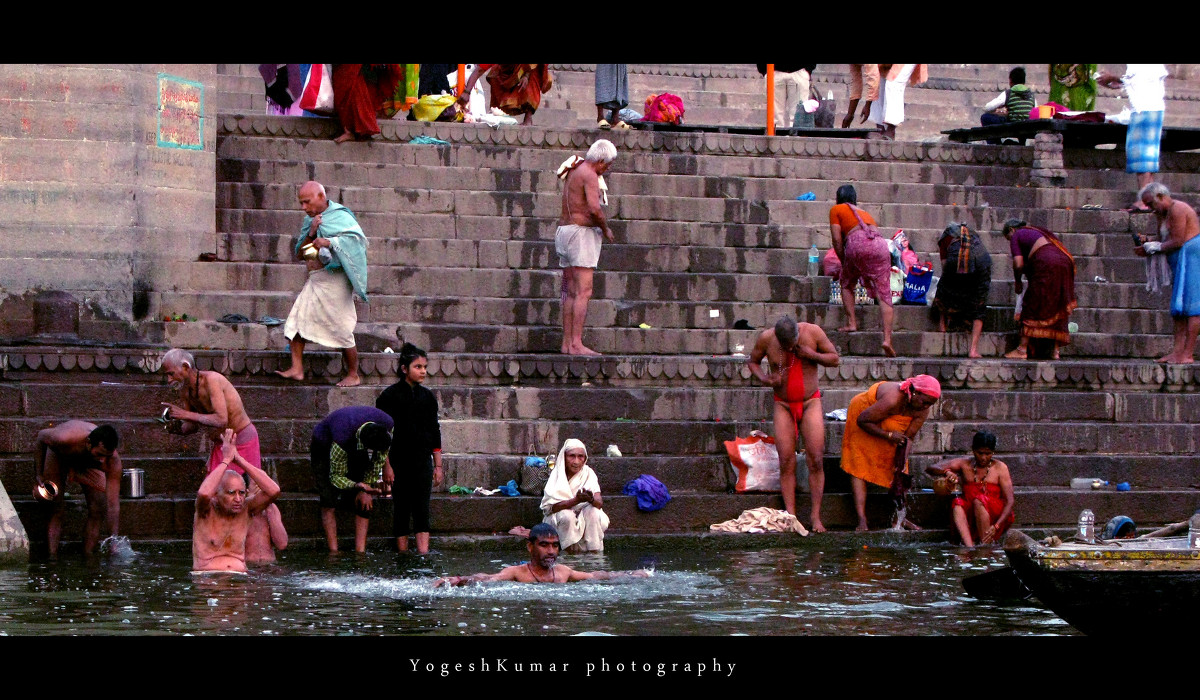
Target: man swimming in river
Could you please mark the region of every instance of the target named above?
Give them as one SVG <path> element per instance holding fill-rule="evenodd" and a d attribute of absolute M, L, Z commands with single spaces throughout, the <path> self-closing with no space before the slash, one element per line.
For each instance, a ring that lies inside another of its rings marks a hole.
<path fill-rule="evenodd" d="M 651 574 L 646 570 L 607 572 L 581 572 L 556 563 L 560 550 L 559 538 L 555 529 L 547 523 L 539 523 L 530 529 L 526 545 L 530 555 L 530 562 L 507 567 L 497 574 L 480 573 L 467 576 L 453 576 L 437 579 L 433 585 L 439 587 L 444 585 L 459 586 L 469 583 L 487 581 L 511 581 L 523 583 L 563 583 L 586 580 L 602 580 L 626 577 L 646 577 Z"/>

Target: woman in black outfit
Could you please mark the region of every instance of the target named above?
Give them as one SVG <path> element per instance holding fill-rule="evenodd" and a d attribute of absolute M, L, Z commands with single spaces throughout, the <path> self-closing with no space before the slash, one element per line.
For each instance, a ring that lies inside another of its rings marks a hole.
<path fill-rule="evenodd" d="M 406 342 L 400 353 L 400 370 L 404 378 L 386 389 L 377 399 L 376 407 L 391 416 L 395 424 L 390 459 L 395 476 L 393 489 L 394 533 L 399 551 L 408 551 L 408 541 L 410 514 L 419 554 L 429 552 L 430 521 L 430 497 L 433 486 L 442 484 L 444 476 L 441 453 L 441 442 L 437 401 L 433 393 L 421 385 L 426 378 L 427 356 L 425 351 Z"/>

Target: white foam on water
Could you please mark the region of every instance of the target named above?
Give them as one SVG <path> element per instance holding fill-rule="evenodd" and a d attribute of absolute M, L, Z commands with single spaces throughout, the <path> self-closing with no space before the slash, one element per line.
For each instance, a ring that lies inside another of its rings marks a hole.
<path fill-rule="evenodd" d="M 460 599 L 481 599 L 489 601 L 600 601 L 625 602 L 665 597 L 720 595 L 722 589 L 718 580 L 706 574 L 660 571 L 650 577 L 601 581 L 586 581 L 564 584 L 545 585 L 508 582 L 491 582 L 452 587 L 432 587 L 437 578 L 390 578 L 358 574 L 331 576 L 311 572 L 298 576 L 300 587 L 304 589 L 374 598 L 385 597 L 407 600 Z"/>

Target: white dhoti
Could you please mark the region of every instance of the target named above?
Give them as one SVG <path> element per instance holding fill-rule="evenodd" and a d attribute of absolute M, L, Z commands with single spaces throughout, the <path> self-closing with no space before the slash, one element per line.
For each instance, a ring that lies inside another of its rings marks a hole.
<path fill-rule="evenodd" d="M 351 282 L 343 272 L 320 269 L 311 271 L 287 318 L 284 328 L 284 335 L 290 340 L 298 336 L 308 341 L 332 348 L 349 348 L 355 346 L 354 333 L 357 319 Z"/>
<path fill-rule="evenodd" d="M 579 542 L 585 551 L 603 551 L 603 535 L 609 524 L 609 519 L 604 510 L 585 503 L 576 506 L 572 509 L 564 509 L 547 516 L 542 521 L 554 527 L 558 534 L 561 548 L 564 550 Z"/>
<path fill-rule="evenodd" d="M 895 126 L 901 124 L 904 120 L 904 94 L 908 82 L 918 64 L 905 64 L 894 79 L 885 80 L 878 100 L 872 103 L 870 114 L 870 119 L 878 125 L 887 124 Z"/>

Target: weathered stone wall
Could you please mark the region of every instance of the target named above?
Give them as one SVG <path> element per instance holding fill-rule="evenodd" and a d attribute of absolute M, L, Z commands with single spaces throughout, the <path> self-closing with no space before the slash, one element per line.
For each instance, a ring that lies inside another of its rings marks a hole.
<path fill-rule="evenodd" d="M 170 286 L 170 261 L 195 260 L 200 253 L 215 251 L 215 121 L 209 117 L 216 65 L 64 65 L 0 65 L 0 212 L 0 337 L 19 338 L 35 333 L 33 300 L 48 290 L 67 292 L 79 302 L 82 327 L 99 319 L 129 322 L 158 315 L 158 293 Z"/>

